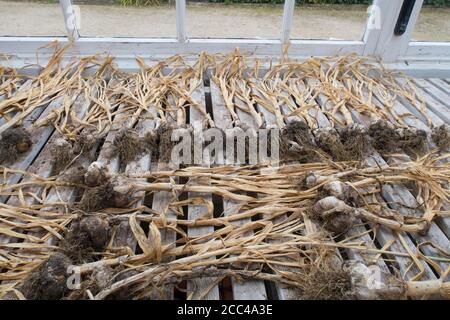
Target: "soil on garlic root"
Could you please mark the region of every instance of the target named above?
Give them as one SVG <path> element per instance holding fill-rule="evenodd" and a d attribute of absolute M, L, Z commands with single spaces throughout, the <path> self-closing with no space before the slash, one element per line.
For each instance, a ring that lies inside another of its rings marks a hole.
<path fill-rule="evenodd" d="M 307 124 L 300 121 L 294 121 L 287 124 L 280 132 L 280 155 L 283 160 L 295 160 L 301 163 L 309 163 L 318 161 L 320 158 L 315 150 L 317 149 L 314 142 L 314 138 Z"/>
<path fill-rule="evenodd" d="M 145 153 L 147 149 L 144 143 L 143 139 L 140 138 L 138 133 L 132 129 L 124 129 L 119 131 L 114 140 L 113 145 L 114 153 L 119 155 L 119 157 L 122 163 L 126 164 L 137 159 L 141 155 Z"/>
<path fill-rule="evenodd" d="M 91 132 L 87 131 L 82 131 L 78 137 L 77 136 L 73 142 L 65 138 L 57 139 L 51 147 L 50 151 L 53 161 L 53 172 L 57 174 L 68 167 L 74 159 L 82 157 L 86 157 L 90 158 L 89 154 L 92 150 L 99 142 L 101 138 L 97 135 Z"/>
<path fill-rule="evenodd" d="M 329 127 L 327 128 L 320 128 L 315 131 L 315 138 L 317 146 L 325 152 L 331 156 L 334 161 L 343 161 L 354 160 L 353 155 L 348 152 L 342 142 L 338 131 L 333 128 Z"/>
<path fill-rule="evenodd" d="M 441 151 L 445 151 L 449 149 L 450 147 L 450 128 L 447 124 L 442 124 L 441 126 L 433 128 L 432 133 L 432 139 L 433 141 Z"/>
<path fill-rule="evenodd" d="M 82 185 L 85 183 L 84 178 L 85 175 L 87 170 L 85 166 L 81 165 L 77 165 L 69 168 L 62 173 L 61 180 L 65 181 L 65 182 L 77 184 Z"/>
<path fill-rule="evenodd" d="M 0 164 L 11 163 L 18 159 L 20 155 L 26 153 L 31 148 L 32 144 L 30 133 L 22 127 L 16 127 L 5 130 L 0 136 Z"/>
<path fill-rule="evenodd" d="M 342 160 L 357 160 L 361 161 L 365 159 L 371 152 L 371 148 L 370 139 L 365 128 L 359 125 L 351 125 L 347 127 L 340 130 L 339 133 L 341 142 L 348 158 Z"/>
<path fill-rule="evenodd" d="M 54 144 L 51 145 L 50 151 L 53 161 L 53 172 L 58 173 L 69 165 L 69 164 L 75 156 L 73 150 L 72 143 L 65 139 L 61 138 L 56 140 Z"/>
<path fill-rule="evenodd" d="M 112 181 L 108 181 L 103 184 L 98 186 L 85 189 L 83 197 L 78 205 L 79 209 L 85 212 L 91 212 L 107 208 L 124 208 L 132 201 L 131 194 L 118 192 L 114 189 L 117 184 Z"/>
<path fill-rule="evenodd" d="M 29 300 L 56 300 L 61 299 L 68 290 L 66 281 L 68 277 L 67 270 L 72 263 L 69 257 L 61 253 L 53 253 L 42 265 L 33 271 L 31 273 L 18 288 L 21 293 Z"/>
<path fill-rule="evenodd" d="M 411 127 L 399 127 L 397 128 L 387 121 L 375 121 L 369 128 L 369 134 L 371 138 L 371 144 L 376 150 L 382 154 L 393 153 L 402 150 L 409 155 L 412 156 L 422 155 L 428 152 L 427 135 L 425 131 Z"/>
<path fill-rule="evenodd" d="M 74 262 L 78 264 L 95 261 L 94 252 L 102 253 L 107 246 L 111 236 L 111 226 L 108 221 L 109 220 L 97 215 L 95 216 L 89 216 L 73 221 L 69 230 L 61 242 L 60 246 L 63 252 Z"/>
<path fill-rule="evenodd" d="M 134 129 L 124 129 L 118 132 L 113 142 L 113 146 L 114 154 L 118 154 L 122 163 L 126 164 L 137 159 L 145 153 L 152 153 L 152 157 L 157 161 L 167 163 L 171 162 L 172 151 L 173 147 L 179 142 L 175 141 L 172 141 L 172 135 L 174 130 L 179 129 L 188 129 L 188 125 L 181 126 L 171 125 L 163 123 L 155 130 L 148 131 L 142 138 Z"/>
<path fill-rule="evenodd" d="M 418 156 L 426 154 L 428 151 L 427 139 L 427 135 L 425 131 L 414 128 L 405 128 L 403 131 L 401 142 L 402 147 L 405 152 L 406 153 L 413 156 Z"/>
<path fill-rule="evenodd" d="M 352 279 L 350 273 L 345 270 L 341 267 L 335 268 L 321 264 L 317 266 L 312 265 L 306 270 L 305 274 L 299 275 L 301 287 L 298 291 L 297 298 L 300 300 L 345 300 L 354 299 L 354 294 L 352 290 Z"/>
<path fill-rule="evenodd" d="M 175 146 L 180 142 L 176 141 L 172 141 L 172 137 L 174 130 L 178 130 L 182 129 L 186 130 L 186 134 L 191 135 L 191 159 L 193 159 L 193 140 L 194 142 L 192 128 L 190 125 L 180 125 L 182 126 L 174 125 L 170 125 L 166 123 L 162 123 L 157 130 L 158 150 L 158 161 L 164 163 L 168 163 L 172 162 L 172 151 Z M 150 139 L 149 141 L 150 145 L 152 142 Z"/>
<path fill-rule="evenodd" d="M 371 144 L 376 150 L 382 154 L 386 154 L 391 153 L 398 151 L 400 144 L 400 136 L 393 125 L 386 121 L 376 121 L 370 125 L 368 133 L 371 138 Z"/>

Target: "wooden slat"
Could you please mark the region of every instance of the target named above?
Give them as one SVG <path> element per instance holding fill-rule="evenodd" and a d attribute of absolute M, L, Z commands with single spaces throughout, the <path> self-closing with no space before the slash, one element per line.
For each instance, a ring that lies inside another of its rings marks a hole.
<path fill-rule="evenodd" d="M 275 290 L 280 300 L 294 300 L 298 298 L 298 292 L 294 289 L 283 286 L 279 284 L 275 284 Z M 241 121 L 248 125 L 252 128 L 257 129 L 257 124 L 254 118 L 249 114 L 244 112 L 237 109 L 237 113 Z M 276 126 L 277 124 L 275 116 L 269 112 L 264 108 L 260 108 L 260 106 L 257 106 L 258 111 L 262 113 L 266 122 L 266 125 Z M 273 220 L 274 223 L 280 223 L 286 219 L 287 219 L 287 215 L 283 215 L 278 217 Z M 278 267 L 282 270 L 287 270 L 292 271 L 295 269 L 289 268 Z M 265 218 L 270 218 L 269 214 L 262 216 Z M 253 106 L 248 106 L 249 108 L 253 108 Z M 241 102 L 236 101 L 237 104 Z"/>
<path fill-rule="evenodd" d="M 444 105 L 448 108 L 450 107 L 450 102 L 448 99 L 448 94 L 441 90 L 436 87 L 436 85 L 440 85 L 441 84 L 445 86 L 445 83 L 440 82 L 440 80 L 433 80 L 415 79 L 414 82 L 435 99 Z"/>
<path fill-rule="evenodd" d="M 443 122 L 450 123 L 450 109 L 447 108 L 440 102 L 419 86 L 417 86 L 417 93 L 423 97 L 429 110 L 428 110 L 442 118 Z M 412 107 L 413 108 L 408 108 L 417 118 L 423 121 L 427 121 L 421 113 L 416 108 Z M 403 78 L 399 78 L 395 80 L 401 85 L 406 84 L 407 80 Z M 416 81 L 418 80 L 420 79 L 416 79 Z"/>
<path fill-rule="evenodd" d="M 13 97 L 14 97 L 15 94 L 30 89 L 31 85 L 32 87 L 33 81 L 30 79 L 28 79 L 22 84 L 18 88 L 15 92 L 11 93 L 10 98 Z M 0 118 L 0 126 L 2 126 L 6 121 L 4 117 L 2 115 Z M 5 97 L 7 96 L 3 95 L 1 96 L 0 97 L 0 102 L 4 101 L 7 98 Z M 38 109 L 41 113 L 43 110 L 42 108 L 38 108 Z M 17 113 L 18 112 L 13 112 L 13 116 L 15 116 Z M 11 114 L 8 115 L 11 117 Z"/>
<path fill-rule="evenodd" d="M 263 281 L 248 281 L 240 282 L 232 278 L 232 284 L 233 296 L 235 300 L 263 300 L 268 299 Z M 227 109 L 219 88 L 212 80 L 211 82 L 211 96 L 212 100 L 214 121 L 217 127 L 223 130 L 232 128 L 233 124 L 230 113 Z M 236 202 L 226 199 L 223 200 L 224 216 L 235 214 L 239 206 Z M 236 225 L 241 225 L 249 221 L 239 220 L 232 223 Z"/>
<path fill-rule="evenodd" d="M 170 204 L 174 201 L 176 201 L 176 195 L 170 192 L 164 191 L 159 191 L 154 194 L 153 197 L 152 209 L 162 214 L 167 218 L 173 219 L 177 217 L 176 213 L 170 208 Z M 176 238 L 176 234 L 173 230 L 165 229 L 160 230 L 161 236 L 161 242 L 163 246 L 175 246 Z M 162 291 L 158 292 L 154 298 L 159 299 L 163 299 L 174 300 L 174 285 L 169 285 L 164 287 Z M 160 162 L 156 164 L 152 162 L 152 170 L 164 171 L 178 168 L 172 164 Z M 165 116 L 168 123 L 173 124 L 177 124 L 177 112 L 166 112 Z M 168 103 L 170 104 L 169 109 L 175 110 L 175 103 L 172 97 L 168 97 Z M 172 258 L 164 260 L 166 262 L 171 260 Z"/>
<path fill-rule="evenodd" d="M 133 252 L 135 252 L 137 243 L 129 225 L 129 221 L 123 221 L 119 224 L 114 243 L 118 246 L 129 246 Z M 138 175 L 149 171 L 151 163 L 151 153 L 145 153 L 137 159 L 129 162 L 126 166 L 125 171 L 125 175 Z M 156 128 L 156 120 L 144 119 L 139 121 L 135 129 L 137 134 L 144 136 L 148 132 Z M 145 196 L 145 192 L 140 192 L 135 194 L 134 193 L 135 202 L 133 205 L 134 208 L 138 208 L 144 204 Z M 134 179 L 138 182 L 146 181 L 146 179 Z M 146 118 L 146 112 L 141 116 Z"/>
<path fill-rule="evenodd" d="M 199 278 L 187 283 L 188 292 L 193 292 L 192 299 L 197 300 L 201 298 L 205 300 L 220 300 L 219 289 L 216 278 Z M 203 128 L 204 117 L 202 113 L 198 111 L 195 107 L 191 106 L 190 109 L 190 122 L 192 126 L 196 131 L 201 132 Z M 208 210 L 208 208 L 203 205 L 188 205 L 188 220 L 195 220 L 204 217 Z M 198 227 L 188 227 L 188 237 L 200 237 L 214 232 L 214 226 L 200 226 Z M 192 94 L 192 99 L 200 104 L 201 109 L 206 113 L 206 106 L 204 88 L 203 82 Z M 206 201 L 212 203 L 212 194 L 195 194 L 189 193 L 187 197 L 201 197 Z M 205 159 L 204 164 L 208 163 L 209 159 Z M 194 186 L 195 182 L 192 183 Z"/>

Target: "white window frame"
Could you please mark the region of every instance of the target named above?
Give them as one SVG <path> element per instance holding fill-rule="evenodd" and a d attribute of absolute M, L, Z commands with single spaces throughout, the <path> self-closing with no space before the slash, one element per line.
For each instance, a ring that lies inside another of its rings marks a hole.
<path fill-rule="evenodd" d="M 293 40 L 290 36 L 295 6 L 295 0 L 285 0 L 280 38 L 276 40 L 232 39 L 190 39 L 186 32 L 186 0 L 176 0 L 176 16 L 177 38 L 105 38 L 82 37 L 75 25 L 71 0 L 60 0 L 67 31 L 67 37 L 0 37 L 0 52 L 13 55 L 10 63 L 16 66 L 34 62 L 37 50 L 52 41 L 56 40 L 63 44 L 73 43 L 67 55 L 87 55 L 108 52 L 116 57 L 120 67 L 133 69 L 137 67 L 133 59 L 137 56 L 149 59 L 158 59 L 179 53 L 222 52 L 228 52 L 238 47 L 243 51 L 251 52 L 260 57 L 270 59 L 279 58 L 287 47 L 290 58 L 302 59 L 312 56 L 322 56 L 353 53 L 364 55 L 376 56 L 389 67 L 402 70 L 413 75 L 423 76 L 429 73 L 432 77 L 438 72 L 450 78 L 450 42 L 411 42 L 411 37 L 423 4 L 423 0 L 417 0 L 406 32 L 401 36 L 394 36 L 394 28 L 404 0 L 374 0 L 373 5 L 380 9 L 381 29 L 369 29 L 369 17 L 363 39 L 359 41 L 347 40 Z M 40 49 L 40 55 L 44 59 L 46 54 L 50 54 L 50 49 Z"/>

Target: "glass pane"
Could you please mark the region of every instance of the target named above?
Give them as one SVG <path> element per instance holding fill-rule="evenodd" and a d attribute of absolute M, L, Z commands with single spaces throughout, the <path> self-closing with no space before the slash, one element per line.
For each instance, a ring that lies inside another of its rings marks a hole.
<path fill-rule="evenodd" d="M 92 37 L 176 37 L 176 18 L 175 1 L 168 3 L 160 0 L 160 4 L 137 6 L 139 5 L 120 5 L 120 1 L 91 1 L 89 5 L 86 0 L 76 0 L 72 2 L 79 6 L 79 10 L 81 18 L 80 27 L 80 36 Z M 145 3 L 146 1 L 127 0 L 130 3 Z M 96 3 L 105 3 L 103 4 L 91 4 Z"/>
<path fill-rule="evenodd" d="M 333 0 L 323 0 L 321 1 L 314 1 L 324 3 L 315 5 L 305 4 L 300 4 L 295 7 L 293 25 L 291 35 L 291 39 L 317 39 L 362 40 L 366 28 L 368 16 L 368 5 L 326 4 L 328 3 L 337 2 Z M 368 1 L 359 1 L 362 3 Z"/>
<path fill-rule="evenodd" d="M 0 11 L 1 15 L 0 28 L 0 36 L 65 36 L 66 32 L 62 10 L 59 3 L 25 2 L 0 1 Z"/>
<path fill-rule="evenodd" d="M 232 4 L 202 3 L 194 1 L 187 1 L 187 15 L 186 19 L 188 37 L 193 38 L 246 38 L 269 39 L 279 39 L 281 34 L 282 19 L 283 13 L 283 4 L 273 4 L 275 5 L 257 3 L 249 4 Z"/>
<path fill-rule="evenodd" d="M 450 8 L 440 8 L 434 7 L 424 6 L 421 11 L 413 34 L 412 41 L 450 41 Z"/>

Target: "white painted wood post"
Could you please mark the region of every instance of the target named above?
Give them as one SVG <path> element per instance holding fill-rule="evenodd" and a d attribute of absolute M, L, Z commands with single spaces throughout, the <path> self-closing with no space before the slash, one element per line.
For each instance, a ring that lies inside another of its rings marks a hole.
<path fill-rule="evenodd" d="M 186 0 L 176 0 L 176 15 L 177 35 L 178 41 L 181 43 L 185 43 L 187 39 L 186 30 Z"/>
<path fill-rule="evenodd" d="M 384 62 L 388 62 L 388 63 L 397 61 L 400 56 L 405 56 L 419 15 L 423 4 L 423 0 L 417 0 L 413 9 L 406 32 L 400 36 L 395 35 L 394 30 L 404 1 L 380 0 L 374 0 L 372 15 L 379 11 L 380 17 L 380 28 L 374 28 L 374 26 L 370 24 L 370 18 L 364 38 L 365 46 L 364 54 L 369 55 L 374 55 L 378 57 Z"/>
<path fill-rule="evenodd" d="M 292 26 L 294 9 L 295 5 L 295 0 L 285 0 L 284 7 L 283 17 L 282 28 L 281 42 L 284 44 L 288 43 L 290 39 L 290 35 Z"/>
<path fill-rule="evenodd" d="M 63 13 L 65 26 L 67 34 L 68 39 L 71 41 L 76 41 L 80 37 L 78 29 L 77 16 L 75 11 L 71 0 L 59 0 Z"/>

